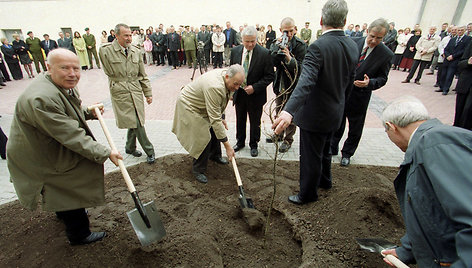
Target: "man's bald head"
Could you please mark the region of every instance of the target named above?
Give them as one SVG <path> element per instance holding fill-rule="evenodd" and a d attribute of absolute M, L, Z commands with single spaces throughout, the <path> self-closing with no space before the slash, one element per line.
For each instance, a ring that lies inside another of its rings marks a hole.
<path fill-rule="evenodd" d="M 288 27 L 296 25 L 295 24 L 295 23 L 294 19 L 290 17 L 288 17 L 284 18 L 281 22 L 280 28 L 284 28 L 284 26 Z"/>
<path fill-rule="evenodd" d="M 68 59 L 72 61 L 75 60 L 76 60 L 78 64 L 79 62 L 78 56 L 69 50 L 64 48 L 58 48 L 49 52 L 47 61 L 49 65 L 55 65 L 53 64 L 58 61 L 56 60 L 60 58 Z"/>
<path fill-rule="evenodd" d="M 58 48 L 51 51 L 48 56 L 48 72 L 53 82 L 58 86 L 66 89 L 70 89 L 75 87 L 79 81 L 80 77 L 80 64 L 77 55 L 70 51 L 66 49 L 62 48 Z"/>

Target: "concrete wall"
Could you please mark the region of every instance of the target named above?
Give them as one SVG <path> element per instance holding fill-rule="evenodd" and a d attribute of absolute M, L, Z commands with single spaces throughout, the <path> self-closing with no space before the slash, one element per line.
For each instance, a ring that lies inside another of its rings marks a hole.
<path fill-rule="evenodd" d="M 12 29 L 20 29 L 24 36 L 29 29 L 42 38 L 42 34 L 49 33 L 52 39 L 56 39 L 60 28 L 70 28 L 74 31 L 84 32 L 84 27 L 90 27 L 92 32 L 97 38 L 102 30 L 110 30 L 117 22 L 123 22 L 133 26 L 139 26 L 146 28 L 151 25 L 156 26 L 161 22 L 165 26 L 182 24 L 196 26 L 216 23 L 222 25 L 229 19 L 236 28 L 245 23 L 252 25 L 258 23 L 262 25 L 272 24 L 276 30 L 282 18 L 288 16 L 293 17 L 299 27 L 303 27 L 305 21 L 311 21 L 311 28 L 315 31 L 320 28 L 319 23 L 322 7 L 326 0 L 293 0 L 289 1 L 273 0 L 207 0 L 203 1 L 193 0 L 168 1 L 158 0 L 136 0 L 132 1 L 118 0 L 73 0 L 51 1 L 47 0 L 13 1 L 0 0 L 0 12 L 2 19 L 0 26 L 0 35 L 5 36 L 5 30 Z M 359 24 L 368 23 L 379 17 L 383 17 L 390 21 L 396 21 L 397 28 L 412 27 L 417 21 L 421 6 L 422 0 L 347 0 L 350 11 L 347 19 L 347 23 Z M 421 21 L 421 27 L 426 28 L 433 24 L 438 25 L 451 21 L 459 0 L 428 0 Z M 472 1 L 467 1 L 460 20 L 462 25 L 472 21 Z"/>

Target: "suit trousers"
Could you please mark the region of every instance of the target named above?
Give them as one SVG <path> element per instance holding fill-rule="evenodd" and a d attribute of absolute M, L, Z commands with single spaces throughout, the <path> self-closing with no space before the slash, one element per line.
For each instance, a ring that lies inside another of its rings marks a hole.
<path fill-rule="evenodd" d="M 6 151 L 7 137 L 1 128 L 0 126 L 0 156 L 2 159 L 6 159 Z"/>
<path fill-rule="evenodd" d="M 43 69 L 43 71 L 47 71 L 47 69 L 44 58 L 42 52 L 38 52 L 36 53 L 32 53 L 32 55 L 34 63 L 37 73 L 39 73 L 41 72 L 39 66 L 39 64 L 40 62 Z"/>
<path fill-rule="evenodd" d="M 189 67 L 195 67 L 196 65 L 196 51 L 194 50 L 185 50 L 186 60 Z"/>
<path fill-rule="evenodd" d="M 157 52 L 157 55 L 156 60 L 158 65 L 160 64 L 162 64 L 160 65 L 165 64 L 165 52 L 163 51 L 161 52 Z"/>
<path fill-rule="evenodd" d="M 216 68 L 220 66 L 222 66 L 223 62 L 222 55 L 223 57 L 222 53 L 223 54 L 222 52 L 213 52 L 214 57 L 213 60 L 213 64 L 214 68 Z"/>
<path fill-rule="evenodd" d="M 129 129 L 128 130 L 127 135 L 127 139 L 125 147 L 126 151 L 133 152 L 136 150 L 136 139 L 138 140 L 141 146 L 147 155 L 150 156 L 155 154 L 153 145 L 152 144 L 149 140 L 146 133 L 144 126 L 141 126 L 141 125 L 138 118 L 137 119 L 137 128 Z"/>
<path fill-rule="evenodd" d="M 90 48 L 92 49 L 87 48 L 87 52 L 89 61 L 90 67 L 93 68 L 92 55 L 92 53 L 95 60 L 96 64 L 98 68 L 102 68 L 100 66 L 100 61 L 97 55 L 97 52 L 95 47 Z"/>
<path fill-rule="evenodd" d="M 445 59 L 442 66 L 442 70 L 440 87 L 443 92 L 449 92 L 450 87 L 453 81 L 455 73 L 456 73 L 458 66 L 458 60 L 449 61 Z"/>
<path fill-rule="evenodd" d="M 283 133 L 281 133 L 278 140 L 286 142 L 291 145 L 293 142 L 293 136 L 295 135 L 296 131 L 296 125 L 292 122 L 285 130 Z M 278 97 L 275 99 L 276 107 L 276 113 L 278 114 L 283 107 L 283 104 L 287 101 L 290 96 L 291 95 L 283 95 L 283 97 Z"/>
<path fill-rule="evenodd" d="M 443 67 L 442 68 L 443 64 L 444 63 L 440 63 L 438 62 L 437 64 L 438 70 L 436 78 L 436 85 L 439 85 L 439 87 L 441 83 L 441 79 Z"/>
<path fill-rule="evenodd" d="M 210 63 L 210 49 L 204 49 L 204 51 L 206 63 L 208 66 Z"/>
<path fill-rule="evenodd" d="M 228 46 L 225 46 L 224 49 L 224 62 L 226 66 L 229 66 L 230 64 L 231 55 L 231 51 L 232 47 Z"/>
<path fill-rule="evenodd" d="M 456 98 L 456 102 L 454 122 L 453 126 L 455 126 L 470 130 L 472 130 L 472 88 L 470 88 L 468 92 L 464 93 L 457 93 Z"/>
<path fill-rule="evenodd" d="M 408 74 L 407 79 L 409 82 L 413 77 L 419 65 L 419 70 L 417 75 L 415 79 L 415 82 L 420 81 L 423 72 L 429 62 L 420 60 L 414 60 L 412 67 L 409 72 L 409 76 Z"/>
<path fill-rule="evenodd" d="M 81 209 L 70 210 L 66 211 L 56 212 L 57 217 L 63 221 L 66 227 L 66 234 L 70 242 L 79 241 L 85 238 L 91 234 L 89 227 L 89 220 L 85 208 L 79 208 Z"/>
<path fill-rule="evenodd" d="M 177 51 L 169 51 L 169 60 L 172 62 L 168 64 L 170 65 L 171 63 L 172 65 L 175 69 L 178 65 L 179 67 L 179 61 Z"/>
<path fill-rule="evenodd" d="M 219 142 L 212 128 L 210 128 L 211 139 L 207 145 L 204 150 L 198 158 L 193 160 L 193 165 L 192 170 L 195 175 L 198 174 L 202 173 L 202 174 L 206 172 L 208 161 L 209 159 L 213 159 L 219 157 L 221 157 L 222 152 L 221 149 L 220 140 Z"/>
<path fill-rule="evenodd" d="M 345 107 L 345 110 L 341 125 L 337 131 L 333 135 L 331 143 L 331 153 L 337 153 L 339 143 L 343 135 L 346 125 L 346 117 L 349 122 L 348 136 L 341 151 L 343 157 L 351 157 L 355 152 L 359 144 L 362 134 L 370 98 L 372 93 L 370 90 L 362 91 L 354 89 L 351 93 Z"/>
<path fill-rule="evenodd" d="M 300 191 L 298 195 L 303 202 L 309 202 L 318 200 L 318 196 L 317 191 L 319 187 L 326 188 L 331 188 L 332 184 L 331 173 L 331 158 L 329 151 L 331 137 L 331 133 L 326 133 L 314 132 L 302 129 L 300 129 Z"/>
<path fill-rule="evenodd" d="M 8 72 L 4 61 L 2 62 L 0 62 L 0 70 L 2 74 L 3 78 L 3 82 L 6 81 L 11 81 L 10 76 Z"/>
<path fill-rule="evenodd" d="M 249 115 L 250 127 L 250 135 L 249 144 L 250 148 L 258 148 L 258 142 L 260 141 L 261 131 L 260 125 L 261 123 L 261 118 L 263 109 L 263 105 L 256 105 L 251 102 L 246 96 L 242 98 L 239 96 L 236 105 L 235 103 L 236 113 L 236 134 L 237 144 L 241 146 L 245 146 L 246 132 L 246 124 L 248 115 Z"/>

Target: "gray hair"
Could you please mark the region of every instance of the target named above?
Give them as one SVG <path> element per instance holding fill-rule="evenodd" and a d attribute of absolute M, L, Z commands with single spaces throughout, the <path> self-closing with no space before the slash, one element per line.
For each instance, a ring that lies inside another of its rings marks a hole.
<path fill-rule="evenodd" d="M 233 64 L 228 68 L 226 73 L 230 78 L 235 76 L 238 73 L 246 74 L 244 68 L 239 64 Z"/>
<path fill-rule="evenodd" d="M 396 99 L 386 106 L 382 113 L 381 118 L 384 127 L 387 127 L 385 123 L 389 122 L 399 127 L 405 127 L 414 122 L 426 120 L 430 119 L 428 112 L 426 108 L 420 100 L 415 97 L 411 96 L 405 96 Z"/>
<path fill-rule="evenodd" d="M 385 33 L 387 33 L 389 31 L 390 27 L 388 22 L 384 18 L 380 18 L 375 20 L 368 26 L 369 33 L 372 29 L 375 29 L 375 31 L 382 31 L 382 28 L 385 29 Z"/>
<path fill-rule="evenodd" d="M 255 27 L 253 26 L 246 26 L 248 27 L 244 28 L 241 34 L 241 36 L 257 36 L 258 33 Z"/>
<path fill-rule="evenodd" d="M 123 23 L 120 23 L 116 25 L 115 28 L 115 33 L 116 35 L 120 35 L 120 30 L 122 27 L 126 29 L 130 29 L 131 28 L 127 25 Z"/>
<path fill-rule="evenodd" d="M 322 9 L 322 17 L 323 25 L 332 27 L 336 28 L 340 28 L 344 26 L 348 12 L 347 4 L 345 0 L 328 0 L 325 4 Z"/>

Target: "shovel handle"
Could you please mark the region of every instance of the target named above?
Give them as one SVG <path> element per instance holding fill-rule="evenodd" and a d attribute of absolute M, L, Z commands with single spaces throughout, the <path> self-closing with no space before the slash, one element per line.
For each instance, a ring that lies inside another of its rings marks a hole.
<path fill-rule="evenodd" d="M 92 110 L 96 112 L 95 113 L 98 119 L 106 137 L 111 149 L 117 151 L 117 149 L 112 139 L 109 131 L 102 116 L 99 108 L 103 107 L 103 103 L 101 103 L 88 107 L 89 112 L 90 111 Z M 136 190 L 134 184 L 133 184 L 124 164 L 123 160 L 119 159 L 118 158 L 118 162 L 120 170 L 123 176 L 126 183 L 128 189 L 130 193 L 136 192 Z"/>
<path fill-rule="evenodd" d="M 400 268 L 408 268 L 410 267 L 405 264 L 400 260 L 394 256 L 389 254 L 390 255 L 385 255 L 385 258 L 392 263 L 395 267 Z"/>
<path fill-rule="evenodd" d="M 233 155 L 231 162 L 232 160 L 232 164 L 233 168 L 236 178 L 238 186 L 242 186 L 242 183 L 238 168 L 236 162 L 235 158 Z"/>

